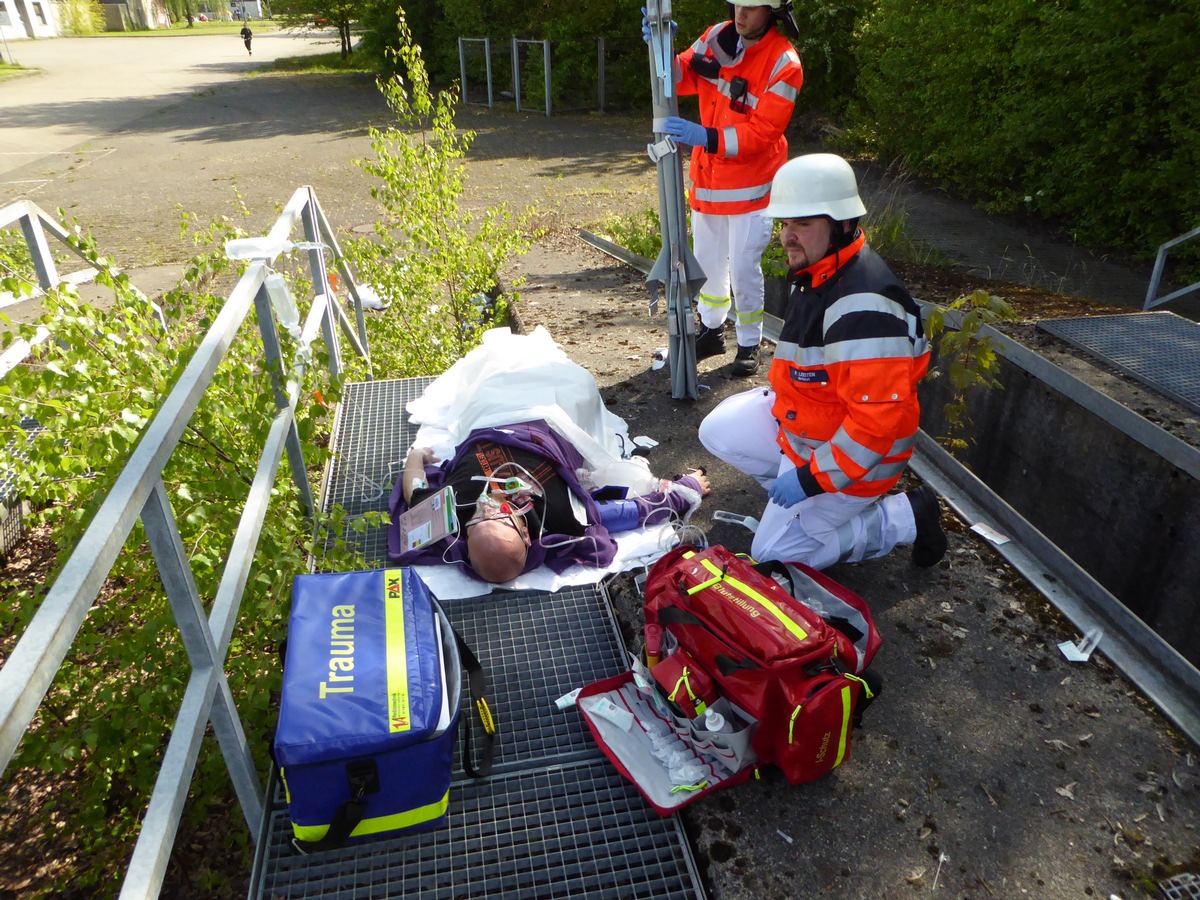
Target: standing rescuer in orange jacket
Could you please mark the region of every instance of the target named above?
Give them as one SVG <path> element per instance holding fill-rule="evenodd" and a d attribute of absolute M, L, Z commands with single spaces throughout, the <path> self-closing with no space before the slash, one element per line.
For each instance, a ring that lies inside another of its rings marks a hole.
<path fill-rule="evenodd" d="M 697 360 L 726 353 L 723 325 L 732 302 L 736 303 L 737 354 L 731 371 L 736 375 L 751 376 L 758 371 L 764 296 L 761 256 L 771 238 L 772 221 L 761 213 L 769 201 L 772 176 L 787 158 L 786 130 L 803 80 L 800 58 L 792 43 L 775 29 L 778 21 L 794 37 L 799 35 L 791 15 L 791 0 L 735 0 L 728 4 L 730 20 L 715 24 L 677 57 L 679 94 L 698 96 L 700 124 L 678 117 L 665 118 L 663 129 L 679 143 L 693 147 L 690 169 L 693 251 L 707 278 L 699 293 L 699 326 L 696 342 Z M 649 27 L 643 21 L 643 34 L 649 41 Z"/>
<path fill-rule="evenodd" d="M 769 498 L 750 550 L 755 559 L 803 562 L 818 569 L 885 555 L 898 545 L 911 544 L 913 562 L 926 567 L 939 563 L 947 548 L 936 495 L 928 484 L 906 494 L 891 494 L 912 454 L 920 419 L 916 385 L 928 370 L 929 352 L 918 305 L 885 263 L 868 245 L 857 221 L 866 213 L 848 162 L 832 154 L 810 154 L 786 162 L 775 175 L 768 215 L 781 220 L 781 240 L 789 263 L 792 288 L 769 374 L 770 388 L 747 391 L 727 398 L 702 421 L 698 437 L 711 453 L 751 476 L 767 489 Z"/>

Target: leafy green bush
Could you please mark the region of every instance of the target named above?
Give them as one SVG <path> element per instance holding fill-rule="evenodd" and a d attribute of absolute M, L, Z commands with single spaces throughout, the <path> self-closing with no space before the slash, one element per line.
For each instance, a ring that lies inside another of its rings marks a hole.
<path fill-rule="evenodd" d="M 943 181 L 992 211 L 1036 213 L 1069 229 L 1081 242 L 1116 246 L 1126 252 L 1150 254 L 1163 242 L 1196 226 L 1200 207 L 1200 79 L 1193 61 L 1195 4 L 1167 7 L 1144 0 L 1093 0 L 1087 3 L 1042 4 L 1021 0 L 963 0 L 950 4 L 889 0 L 879 3 L 861 27 L 859 124 L 874 131 L 880 151 Z"/>
<path fill-rule="evenodd" d="M 966 397 L 971 390 L 1002 388 L 998 375 L 1000 367 L 999 359 L 989 337 L 979 335 L 983 328 L 1016 318 L 1015 310 L 1005 301 L 982 290 L 976 290 L 970 294 L 956 299 L 947 306 L 935 306 L 926 318 L 926 331 L 931 344 L 936 347 L 937 368 L 930 370 L 929 378 L 949 377 L 951 386 L 950 398 L 943 408 L 947 425 L 946 433 L 937 439 L 952 451 L 967 447 L 967 439 L 962 436 L 969 425 Z M 951 321 L 957 322 L 957 327 L 951 327 Z"/>
<path fill-rule="evenodd" d="M 0 466 L 33 509 L 32 523 L 49 527 L 61 564 L 73 549 L 153 416 L 224 300 L 198 287 L 207 277 L 228 267 L 219 246 L 238 231 L 223 221 L 205 235 L 217 251 L 194 260 L 186 282 L 162 298 L 166 329 L 145 299 L 96 252 L 88 237 L 76 245 L 114 293 L 115 305 L 106 311 L 81 302 L 69 285 L 49 294 L 40 323 L 51 334 L 0 386 Z M 99 897 L 114 891 L 150 792 L 191 669 L 140 526 L 135 526 L 5 778 L 24 768 L 44 772 L 72 788 L 55 792 L 41 809 L 27 811 L 29 829 L 55 830 L 67 826 L 80 863 L 55 872 L 37 890 L 48 895 L 82 891 Z M 199 596 L 207 606 L 215 594 L 266 432 L 277 410 L 252 314 L 216 373 L 215 384 L 239 384 L 239 391 L 209 390 L 190 421 L 163 474 Z M 279 683 L 275 649 L 284 631 L 285 598 L 292 574 L 304 570 L 312 532 L 284 466 L 242 603 L 241 625 L 231 645 L 226 670 L 249 735 L 267 734 L 271 693 Z M 220 753 L 202 753 L 183 834 L 202 822 L 211 803 L 227 802 L 231 792 Z M 41 582 L 4 584 L 0 635 L 20 635 L 45 595 Z M 328 428 L 326 407 L 310 402 L 298 411 L 298 428 L 310 451 L 309 464 L 319 467 L 326 457 L 317 436 Z M 223 850 L 248 854 L 248 833 L 236 828 L 222 831 Z M 44 428 L 29 442 L 16 423 L 28 415 Z M 314 371 L 311 386 L 332 397 L 336 389 Z M 18 326 L 15 335 L 32 339 L 36 325 Z M 265 773 L 265 743 L 252 741 Z"/>
<path fill-rule="evenodd" d="M 371 193 L 383 210 L 374 227 L 374 236 L 350 242 L 346 247 L 360 274 L 391 307 L 386 316 L 372 318 L 371 344 L 375 367 L 393 377 L 439 373 L 477 344 L 487 321 L 487 309 L 501 293 L 500 274 L 508 259 L 528 249 L 530 242 L 520 229 L 527 217 L 515 222 L 507 208 L 490 208 L 477 217 L 460 205 L 466 170 L 461 161 L 474 137 L 474 132 L 456 130 L 454 118 L 455 96 L 450 92 L 432 93 L 419 47 L 412 43 L 405 20 L 400 19 L 399 61 L 409 80 L 394 76 L 379 84 L 400 125 L 370 131 L 376 158 L 362 162 L 363 169 L 381 180 Z"/>

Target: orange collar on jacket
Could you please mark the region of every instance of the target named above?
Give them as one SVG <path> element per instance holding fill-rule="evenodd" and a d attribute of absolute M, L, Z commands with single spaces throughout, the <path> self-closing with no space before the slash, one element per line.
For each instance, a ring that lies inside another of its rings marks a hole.
<path fill-rule="evenodd" d="M 858 229 L 854 239 L 846 246 L 833 251 L 806 268 L 789 272 L 788 280 L 791 284 L 812 287 L 820 286 L 851 260 L 865 244 L 865 236 L 862 230 Z"/>

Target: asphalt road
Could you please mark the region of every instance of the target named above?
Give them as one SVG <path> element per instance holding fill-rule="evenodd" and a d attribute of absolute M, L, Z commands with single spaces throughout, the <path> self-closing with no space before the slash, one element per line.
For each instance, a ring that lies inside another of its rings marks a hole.
<path fill-rule="evenodd" d="M 329 37 L 264 31 L 253 38 L 254 56 L 248 55 L 238 35 L 179 35 L 144 37 L 62 38 L 11 43 L 12 56 L 23 66 L 38 72 L 0 82 L 0 183 L 8 194 L 17 189 L 27 196 L 45 196 L 53 177 L 16 178 L 18 170 L 49 157 L 83 155 L 88 162 L 113 152 L 105 138 L 144 117 L 192 95 L 226 85 L 280 57 L 329 52 Z"/>

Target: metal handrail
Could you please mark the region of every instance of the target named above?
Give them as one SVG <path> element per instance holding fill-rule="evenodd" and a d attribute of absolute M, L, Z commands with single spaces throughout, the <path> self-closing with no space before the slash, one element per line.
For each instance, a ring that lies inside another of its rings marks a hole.
<path fill-rule="evenodd" d="M 136 521 L 141 519 L 192 669 L 121 892 L 123 898 L 158 896 L 207 723 L 211 721 L 252 837 L 257 840 L 265 797 L 224 671 L 224 662 L 278 469 L 285 451 L 307 513 L 316 511 L 295 419 L 308 347 L 320 331 L 328 350 L 330 373 L 337 378 L 341 369 L 335 320 L 355 351 L 368 360 L 360 297 L 353 278 L 310 186 L 296 191 L 263 243 L 283 249 L 296 226 L 301 226 L 309 243 L 308 260 L 313 286 L 328 284 L 323 248 L 330 248 L 355 302 L 358 321 L 356 330 L 328 290 L 313 295 L 290 368 L 283 367 L 277 329 L 266 281 L 276 254 L 251 261 L 175 385 L 145 429 L 128 462 L 0 672 L 0 771 L 6 768 L 50 686 Z M 277 407 L 210 612 L 206 618 L 162 478 L 163 470 L 253 304 L 255 309 Z M 30 246 L 40 278 L 44 271 L 53 287 L 53 265 L 44 241 Z"/>
<path fill-rule="evenodd" d="M 33 263 L 39 288 L 27 295 L 0 294 L 0 308 L 39 297 L 65 283 L 76 286 L 93 282 L 99 271 L 92 266 L 60 276 L 47 237 L 52 237 L 71 253 L 85 262 L 90 262 L 74 243 L 67 229 L 30 200 L 20 200 L 0 209 L 0 229 L 19 224 Z M 40 328 L 32 340 L 16 339 L 0 357 L 0 379 L 24 360 L 33 347 L 43 342 L 49 335 L 48 329 Z M 158 306 L 133 288 L 136 293 L 153 309 L 160 324 L 165 328 L 165 317 Z M 114 269 L 113 274 L 119 274 L 120 269 Z"/>
<path fill-rule="evenodd" d="M 1175 291 L 1161 298 L 1156 297 L 1163 276 L 1168 252 L 1172 248 L 1187 241 L 1200 236 L 1200 227 L 1162 244 L 1158 249 L 1155 263 L 1143 307 L 1144 311 L 1167 303 L 1200 289 L 1200 281 Z"/>

